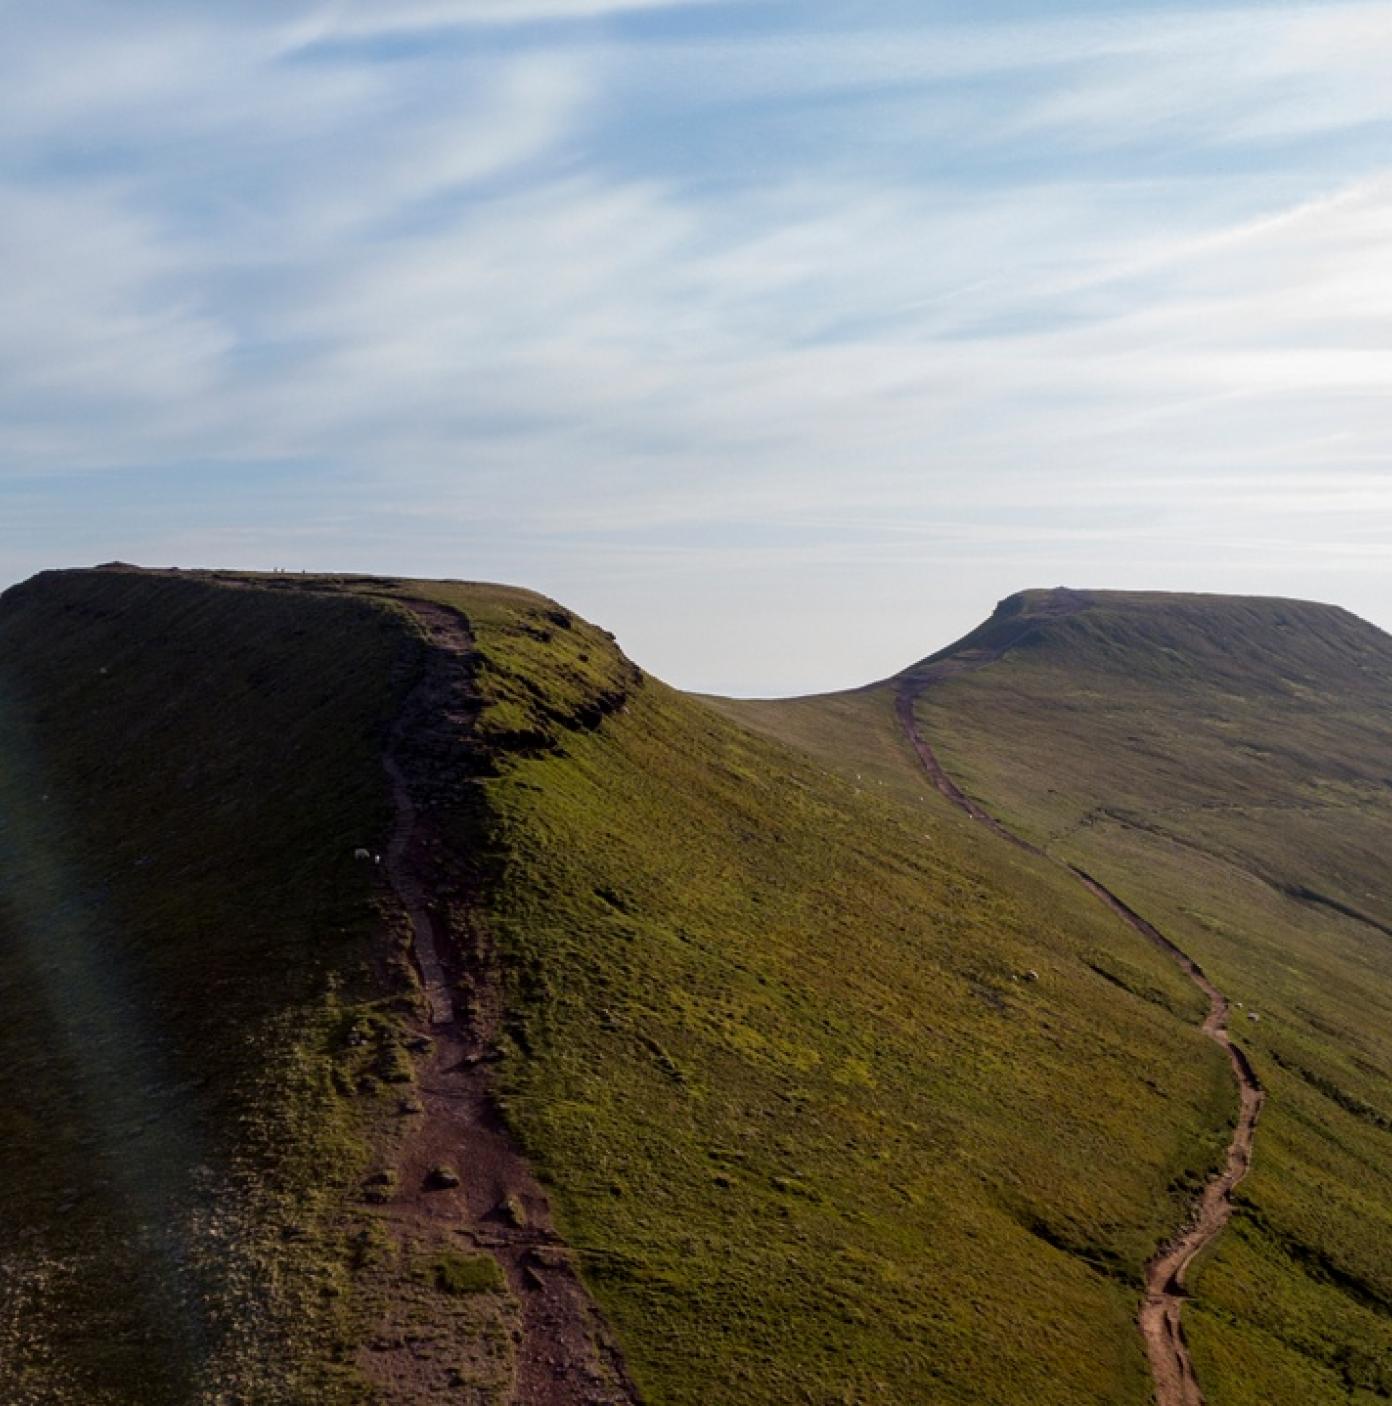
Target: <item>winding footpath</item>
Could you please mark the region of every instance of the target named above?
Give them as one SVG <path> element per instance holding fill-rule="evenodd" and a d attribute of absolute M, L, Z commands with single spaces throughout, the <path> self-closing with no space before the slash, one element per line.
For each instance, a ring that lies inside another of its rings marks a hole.
<path fill-rule="evenodd" d="M 919 727 L 915 709 L 917 698 L 936 681 L 985 666 L 1001 656 L 1009 646 L 968 659 L 942 659 L 899 686 L 895 711 L 907 738 L 936 789 L 960 809 L 1020 849 L 1068 869 L 1083 886 L 1127 924 L 1171 959 L 1204 994 L 1210 1006 L 1201 1028 L 1227 1055 L 1239 1093 L 1239 1117 L 1221 1169 L 1209 1180 L 1183 1228 L 1146 1264 L 1144 1293 L 1137 1320 L 1151 1369 L 1157 1406 L 1204 1406 L 1204 1399 L 1184 1337 L 1181 1315 L 1186 1294 L 1184 1277 L 1196 1258 L 1217 1239 L 1232 1216 L 1232 1190 L 1249 1171 L 1256 1128 L 1265 1093 L 1244 1051 L 1229 1037 L 1229 1002 L 1193 959 L 1091 875 L 1054 857 L 1019 836 L 965 794 L 947 773 Z"/>
<path fill-rule="evenodd" d="M 409 920 L 425 1009 L 413 1046 L 426 1052 L 419 1066 L 419 1100 L 409 1110 L 413 1125 L 397 1153 L 397 1182 L 379 1213 L 401 1242 L 455 1252 L 465 1247 L 494 1258 L 518 1306 L 511 1346 L 510 1406 L 638 1406 L 641 1400 L 613 1333 L 578 1276 L 574 1255 L 555 1227 L 548 1196 L 500 1114 L 493 1070 L 503 1023 L 502 973 L 491 939 L 476 915 L 469 858 L 459 853 L 457 821 L 470 810 L 482 759 L 473 731 L 479 705 L 474 678 L 476 655 L 468 624 L 461 614 L 433 601 L 404 600 L 426 637 L 422 673 L 392 729 L 383 763 L 390 781 L 395 816 L 383 863 L 389 884 Z M 468 1362 L 478 1346 L 458 1339 L 458 1327 L 393 1321 L 390 1309 L 373 1348 L 361 1362 L 384 1404 L 460 1399 L 457 1380 L 435 1359 L 434 1338 L 450 1345 L 450 1365 L 496 1371 L 491 1361 Z"/>

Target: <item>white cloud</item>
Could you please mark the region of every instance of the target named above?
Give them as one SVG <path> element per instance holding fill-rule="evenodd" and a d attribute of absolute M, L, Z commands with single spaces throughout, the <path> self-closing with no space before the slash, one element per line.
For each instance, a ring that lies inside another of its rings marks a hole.
<path fill-rule="evenodd" d="M 1321 140 L 1345 125 L 1392 118 L 1392 98 L 1375 79 L 1392 54 L 1386 21 L 1368 5 L 902 30 L 831 37 L 814 23 L 779 40 L 683 45 L 496 35 L 493 4 L 178 11 L 135 5 L 116 12 L 63 0 L 15 20 L 21 41 L 0 56 L 0 299 L 0 480 L 88 469 L 165 471 L 207 461 L 325 475 L 325 502 L 299 503 L 305 552 L 375 553 L 366 566 L 520 576 L 618 609 L 639 578 L 719 569 L 766 589 L 771 572 L 860 574 L 862 589 L 905 590 L 915 562 L 950 557 L 978 584 L 1012 561 L 1021 575 L 989 591 L 1144 562 L 1215 583 L 1220 557 L 1265 581 L 1308 517 L 1322 524 L 1310 551 L 1345 573 L 1382 556 L 1376 529 L 1389 528 L 1392 178 L 1371 159 L 1275 162 L 1232 155 L 1244 143 Z M 261 517 L 248 513 L 186 538 L 211 550 L 254 552 Z M 320 41 L 426 31 L 444 24 L 471 34 L 391 52 Z M 701 113 L 713 107 L 736 135 L 705 154 Z M 1124 156 L 1160 133 L 1166 160 L 1142 170 Z M 466 545 L 479 564 L 446 561 Z"/>
<path fill-rule="evenodd" d="M 114 427 L 150 416 L 151 408 L 215 397 L 219 388 L 218 363 L 233 350 L 232 334 L 178 282 L 188 255 L 162 237 L 156 226 L 129 211 L 117 190 L 52 191 L 0 185 L 0 267 L 3 271 L 5 316 L 0 329 L 0 451 L 9 470 L 110 463 L 112 455 L 148 445 L 161 454 L 165 429 L 142 423 L 136 442 L 108 441 Z"/>
<path fill-rule="evenodd" d="M 377 38 L 428 31 L 438 31 L 483 26 L 516 26 L 548 21 L 579 21 L 632 12 L 691 7 L 716 2 L 712 0 L 417 0 L 385 6 L 366 0 L 337 0 L 314 10 L 297 22 L 292 32 L 297 43 L 306 44 L 344 38 Z"/>

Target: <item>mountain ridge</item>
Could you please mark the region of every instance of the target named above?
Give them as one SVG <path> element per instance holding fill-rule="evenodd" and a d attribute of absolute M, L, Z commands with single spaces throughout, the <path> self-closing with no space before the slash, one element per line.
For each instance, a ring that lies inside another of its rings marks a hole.
<path fill-rule="evenodd" d="M 237 1353 L 188 1348 L 208 1399 L 229 1388 L 326 1406 L 515 1397 L 526 1354 L 514 1350 L 530 1280 L 486 1269 L 514 1210 L 423 1186 L 436 1170 L 410 1149 L 415 1105 L 445 1093 L 450 1042 L 429 1033 L 441 981 L 412 950 L 412 929 L 435 924 L 450 998 L 495 1010 L 494 1033 L 476 1047 L 500 1118 L 554 1213 L 551 1273 L 572 1269 L 600 1309 L 643 1400 L 687 1406 L 735 1391 L 753 1404 L 933 1399 L 973 1406 L 1140 1406 L 1151 1390 L 1134 1321 L 1147 1265 L 1225 1158 L 1234 1100 L 1227 1060 L 1197 1029 L 1205 1003 L 1165 956 L 1039 852 L 1084 869 L 1194 956 L 1230 996 L 1272 1102 L 1228 1231 L 1191 1278 L 1184 1327 L 1209 1406 L 1297 1406 L 1334 1397 L 1367 1406 L 1392 1385 L 1380 1156 L 1392 1120 L 1384 888 L 1384 636 L 1299 603 L 1208 602 L 1191 662 L 1167 654 L 1199 606 L 1041 593 L 890 680 L 842 694 L 760 704 L 686 696 L 637 669 L 607 634 L 545 596 L 481 583 L 124 568 L 43 575 L 0 598 L 0 756 L 25 761 L 1 779 L 0 1106 L 9 1110 L 0 1183 L 37 1235 L 0 1234 L 0 1394 L 19 1402 L 185 1406 L 189 1383 L 160 1388 L 158 1338 L 142 1344 L 138 1295 L 126 1326 L 100 1291 L 139 1246 L 43 1258 L 108 1213 L 118 1185 L 94 1175 L 84 1089 L 111 1075 L 112 1155 L 128 1169 L 170 1097 L 221 1134 L 211 1165 L 279 1189 L 231 1230 L 238 1263 L 275 1267 L 290 1299 L 226 1298 Z M 99 899 L 64 939 L 129 982 L 122 1030 L 157 1031 L 188 1078 L 165 1084 L 128 1060 L 78 1068 L 42 991 L 45 915 L 66 873 Z M 938 794 L 905 736 L 895 699 L 956 649 L 976 665 L 936 674 L 911 709 L 964 795 L 1027 841 L 1012 845 Z M 389 754 L 416 746 L 423 769 L 416 802 L 434 807 L 418 901 L 394 840 Z M 458 623 L 470 699 L 431 703 L 429 725 L 405 709 L 439 612 Z M 174 1219 L 177 1248 L 219 1273 L 196 1224 Z M 178 1183 L 197 1158 L 164 1141 L 158 1178 Z M 149 1367 L 134 1399 L 116 1386 L 115 1363 Z M 449 1251 L 418 1229 L 412 1206 L 431 1207 Z M 214 978 L 206 994 L 184 967 L 190 951 Z M 1024 625 L 1038 640 L 988 654 Z M 82 1394 L 52 1389 L 65 1366 Z"/>

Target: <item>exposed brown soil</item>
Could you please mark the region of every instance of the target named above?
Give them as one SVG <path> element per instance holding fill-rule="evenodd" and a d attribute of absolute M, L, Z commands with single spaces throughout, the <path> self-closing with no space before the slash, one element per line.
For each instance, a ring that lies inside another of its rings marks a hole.
<path fill-rule="evenodd" d="M 474 683 L 475 656 L 466 621 L 457 612 L 432 602 L 408 601 L 428 637 L 422 676 L 403 707 L 384 758 L 395 806 L 394 828 L 384 859 L 388 881 L 410 920 L 424 1003 L 411 1043 L 420 1048 L 417 1095 L 402 1101 L 405 1127 L 377 1212 L 393 1246 L 383 1323 L 359 1360 L 383 1402 L 413 1406 L 437 1400 L 540 1406 L 607 1406 L 640 1401 L 612 1335 L 577 1276 L 572 1256 L 555 1229 L 547 1197 L 497 1112 L 492 1070 L 502 1018 L 501 981 L 491 941 L 471 909 L 469 859 L 457 851 L 486 764 L 471 736 L 478 705 Z M 442 1254 L 492 1256 L 510 1293 L 450 1296 L 422 1283 L 421 1266 Z"/>
<path fill-rule="evenodd" d="M 1209 1008 L 1201 1029 L 1226 1051 L 1237 1084 L 1240 1102 L 1238 1123 L 1221 1168 L 1207 1183 L 1183 1228 L 1146 1264 L 1145 1293 L 1137 1318 L 1151 1370 L 1157 1406 L 1203 1406 L 1204 1399 L 1185 1340 L 1181 1320 L 1186 1272 L 1198 1256 L 1215 1241 L 1232 1215 L 1232 1191 L 1249 1170 L 1257 1122 L 1266 1095 L 1245 1053 L 1228 1034 L 1229 1002 L 1193 959 L 1092 876 L 1068 864 L 1077 880 L 1129 925 L 1168 956 L 1208 998 Z M 936 661 L 901 683 L 896 699 L 896 712 L 907 738 L 938 791 L 992 831 L 1030 853 L 1060 864 L 1043 850 L 1021 838 L 964 793 L 948 775 L 918 725 L 914 704 L 920 694 L 935 681 L 982 667 L 1000 658 L 1010 647 L 1009 640 L 997 648 Z"/>
<path fill-rule="evenodd" d="M 896 711 L 907 738 L 917 754 L 925 770 L 939 792 L 976 820 L 1017 847 L 1041 856 L 1044 852 L 1011 831 L 961 790 L 943 768 L 933 749 L 921 735 L 914 711 L 915 701 L 924 684 L 913 688 L 901 689 L 896 698 Z"/>
<path fill-rule="evenodd" d="M 1204 1401 L 1183 1336 L 1181 1319 L 1185 1275 L 1190 1265 L 1218 1236 L 1232 1215 L 1232 1190 L 1249 1171 L 1256 1127 L 1265 1093 L 1244 1051 L 1232 1041 L 1227 1028 L 1230 1003 L 1190 957 L 1090 875 L 1074 867 L 1073 872 L 1091 892 L 1172 959 L 1209 999 L 1209 1010 L 1202 1024 L 1203 1031 L 1226 1051 L 1239 1089 L 1240 1104 L 1237 1128 L 1226 1152 L 1223 1168 L 1207 1183 L 1188 1223 L 1146 1266 L 1146 1292 L 1138 1318 L 1153 1373 L 1159 1406 L 1201 1406 Z"/>

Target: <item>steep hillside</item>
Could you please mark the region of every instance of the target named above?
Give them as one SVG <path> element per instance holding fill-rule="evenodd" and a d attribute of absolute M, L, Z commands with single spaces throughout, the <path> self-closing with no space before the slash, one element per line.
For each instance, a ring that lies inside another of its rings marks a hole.
<path fill-rule="evenodd" d="M 857 701 L 849 714 L 876 756 L 842 770 L 643 676 L 602 632 L 529 592 L 452 583 L 98 571 L 49 575 L 7 594 L 0 612 L 3 899 L 0 910 L 0 1102 L 5 1115 L 1 1398 L 18 1402 L 353 1401 L 1143 1403 L 1150 1389 L 1132 1320 L 1146 1262 L 1222 1154 L 1233 1112 L 1229 1070 L 1197 1028 L 1204 1001 L 1172 963 L 1045 860 L 980 831 L 912 770 L 913 753 Z"/>
<path fill-rule="evenodd" d="M 112 572 L 49 575 L 6 593 L 0 612 L 0 1192 L 0 1399 L 13 1403 L 213 1401 L 235 1386 L 254 1400 L 336 1397 L 333 1343 L 342 1328 L 333 1297 L 342 1258 L 328 1210 L 362 1169 L 361 1108 L 338 1090 L 360 1072 L 343 1038 L 356 1018 L 375 1019 L 389 986 L 376 961 L 384 915 L 372 874 L 352 860 L 353 847 L 388 821 L 378 754 L 412 657 L 410 635 L 385 610 L 344 598 L 289 599 L 180 579 Z"/>
<path fill-rule="evenodd" d="M 1392 1025 L 1392 893 L 1384 869 L 1392 833 L 1392 639 L 1345 612 L 1307 602 L 1043 590 L 1009 598 L 982 628 L 884 684 L 853 694 L 764 705 L 724 705 L 734 717 L 812 749 L 844 769 L 876 767 L 888 786 L 916 785 L 921 772 L 900 769 L 903 707 L 967 807 L 992 817 L 1050 858 L 1087 871 L 1187 953 L 1234 1003 L 1231 1022 L 1267 1091 L 1252 1174 L 1235 1190 L 1236 1218 L 1191 1279 L 1184 1324 L 1202 1389 L 1212 1406 L 1384 1399 L 1392 1388 Z"/>
<path fill-rule="evenodd" d="M 514 1052 L 504 1066 L 509 1116 L 549 1182 L 642 1386 L 653 1401 L 757 1400 L 1144 1401 L 1147 1388 L 1130 1321 L 1141 1265 L 1217 1152 L 1227 1094 L 1225 1072 L 1186 1023 L 1199 1004 L 1164 962 L 1077 897 L 1049 868 L 1005 849 L 982 854 L 952 812 L 922 790 L 907 804 L 846 782 L 648 678 L 599 728 L 550 732 L 557 744 L 517 758 L 490 787 L 502 853 L 487 908 L 509 972 Z M 475 612 L 476 638 L 493 675 L 528 678 L 555 644 Z"/>

